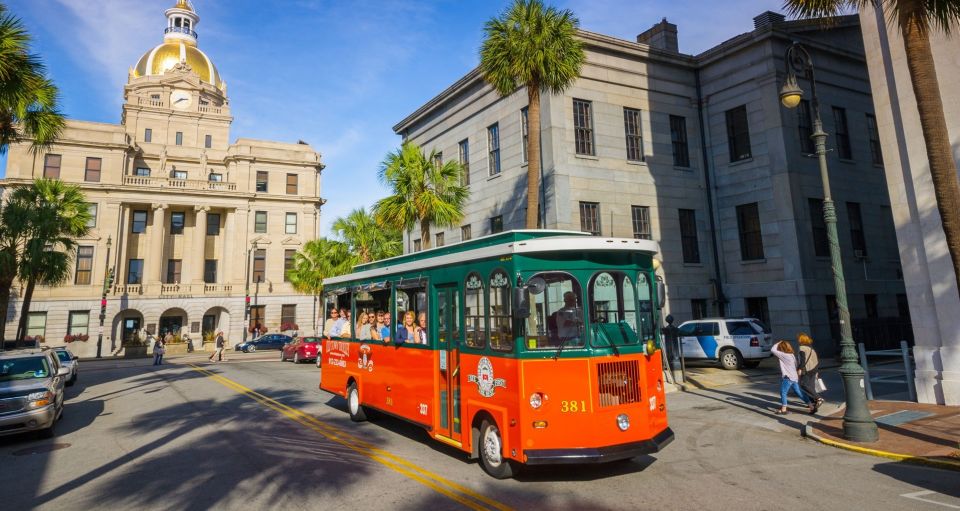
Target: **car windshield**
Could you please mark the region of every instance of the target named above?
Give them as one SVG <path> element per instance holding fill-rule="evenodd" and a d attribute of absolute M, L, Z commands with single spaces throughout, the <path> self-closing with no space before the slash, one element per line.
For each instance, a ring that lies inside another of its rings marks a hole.
<path fill-rule="evenodd" d="M 65 362 L 69 362 L 73 359 L 72 358 L 68 352 L 60 350 L 59 349 L 56 353 L 60 361 Z"/>
<path fill-rule="evenodd" d="M 46 378 L 50 376 L 50 367 L 45 357 L 41 356 L 27 357 L 0 360 L 0 381 L 8 381 Z"/>
<path fill-rule="evenodd" d="M 321 338 L 317 337 L 304 337 L 303 339 L 302 337 L 302 342 L 307 343 L 317 343 L 321 342 Z"/>

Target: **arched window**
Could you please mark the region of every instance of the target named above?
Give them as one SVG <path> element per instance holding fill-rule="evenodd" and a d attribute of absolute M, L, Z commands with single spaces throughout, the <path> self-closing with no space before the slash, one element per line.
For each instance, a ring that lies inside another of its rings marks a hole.
<path fill-rule="evenodd" d="M 469 274 L 465 282 L 465 310 L 466 346 L 473 348 L 484 348 L 486 341 L 486 334 L 485 311 L 483 281 L 479 273 L 474 272 Z"/>
<path fill-rule="evenodd" d="M 491 347 L 495 350 L 508 352 L 513 350 L 514 342 L 512 323 L 512 314 L 510 300 L 511 282 L 505 271 L 497 269 L 491 274 L 488 294 L 489 298 L 490 338 Z"/>
<path fill-rule="evenodd" d="M 614 345 L 624 345 L 637 344 L 640 340 L 638 333 L 636 292 L 632 280 L 624 272 L 599 272 L 593 276 L 589 289 L 590 318 L 592 323 L 593 345 L 600 347 Z"/>

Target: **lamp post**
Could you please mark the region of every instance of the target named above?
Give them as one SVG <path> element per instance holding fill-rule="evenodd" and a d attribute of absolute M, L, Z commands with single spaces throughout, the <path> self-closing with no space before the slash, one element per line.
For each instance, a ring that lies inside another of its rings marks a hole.
<path fill-rule="evenodd" d="M 102 358 L 102 347 L 104 323 L 106 314 L 107 296 L 108 291 L 112 284 L 114 276 L 113 270 L 109 268 L 110 255 L 112 240 L 109 235 L 106 246 L 105 273 L 101 299 L 99 319 L 99 325 L 96 358 Z"/>
<path fill-rule="evenodd" d="M 251 259 L 253 253 L 257 247 L 257 243 L 255 240 L 247 251 L 246 264 L 245 289 L 245 305 L 244 324 L 242 339 L 244 343 L 247 341 L 249 327 L 250 307 L 250 277 L 252 264 Z"/>
<path fill-rule="evenodd" d="M 852 336 L 840 248 L 838 243 L 836 211 L 831 195 L 826 155 L 826 134 L 823 130 L 817 93 L 813 62 L 807 49 L 799 43 L 795 42 L 787 48 L 785 55 L 786 80 L 780 92 L 781 103 L 788 108 L 796 108 L 804 95 L 797 82 L 796 73 L 803 73 L 810 84 L 813 115 L 813 132 L 811 136 L 815 143 L 824 194 L 823 205 L 824 222 L 826 226 L 837 305 L 839 310 L 841 338 L 841 365 L 839 370 L 844 386 L 846 405 L 843 421 L 843 431 L 846 439 L 859 442 L 870 442 L 878 440 L 878 429 L 869 412 L 864 389 L 864 370 L 859 364 Z"/>

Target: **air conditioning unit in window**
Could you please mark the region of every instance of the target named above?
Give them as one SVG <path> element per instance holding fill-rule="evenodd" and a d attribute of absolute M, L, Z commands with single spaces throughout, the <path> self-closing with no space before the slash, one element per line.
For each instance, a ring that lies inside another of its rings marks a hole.
<path fill-rule="evenodd" d="M 863 250 L 859 250 L 855 249 L 854 254 L 855 258 L 860 259 L 865 259 L 866 256 Z"/>

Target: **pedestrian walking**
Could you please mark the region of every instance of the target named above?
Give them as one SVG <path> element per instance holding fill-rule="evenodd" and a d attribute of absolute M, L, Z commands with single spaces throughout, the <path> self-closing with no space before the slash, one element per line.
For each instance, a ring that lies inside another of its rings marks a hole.
<path fill-rule="evenodd" d="M 817 409 L 816 403 L 811 401 L 801 389 L 799 385 L 797 370 L 797 363 L 794 351 L 789 341 L 782 340 L 773 346 L 771 350 L 772 354 L 778 358 L 782 377 L 780 387 L 781 407 L 775 412 L 779 415 L 788 414 L 787 399 L 789 391 L 793 390 L 796 395 L 808 406 L 811 414 L 816 413 Z"/>
<path fill-rule="evenodd" d="M 797 357 L 799 381 L 801 389 L 815 402 L 817 407 L 821 406 L 825 400 L 818 394 L 817 383 L 819 379 L 819 360 L 818 355 L 813 346 L 813 340 L 808 334 L 801 332 L 797 337 L 799 348 Z"/>
<path fill-rule="evenodd" d="M 222 331 L 218 331 L 215 341 L 215 352 L 209 357 L 208 361 L 213 362 L 215 358 L 219 361 L 224 361 L 228 360 L 224 356 L 224 351 L 225 343 Z"/>
<path fill-rule="evenodd" d="M 157 337 L 153 346 L 154 360 L 153 365 L 162 365 L 162 361 L 165 350 L 165 342 L 163 338 Z"/>

